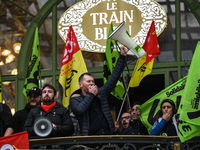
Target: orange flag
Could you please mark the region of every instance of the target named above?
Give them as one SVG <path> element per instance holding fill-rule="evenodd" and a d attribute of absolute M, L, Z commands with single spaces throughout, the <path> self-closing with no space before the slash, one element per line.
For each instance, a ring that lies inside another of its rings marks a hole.
<path fill-rule="evenodd" d="M 87 72 L 87 70 L 84 59 L 83 58 L 82 53 L 79 46 L 76 36 L 72 27 L 73 26 L 70 26 L 68 32 L 65 46 L 64 51 L 62 57 L 61 63 L 61 67 L 59 79 L 59 91 L 62 93 L 60 93 L 62 96 L 62 102 L 64 107 L 68 107 L 69 105 L 69 101 L 71 94 L 80 88 L 79 85 L 79 80 L 78 82 L 79 77 L 82 73 Z"/>
<path fill-rule="evenodd" d="M 21 132 L 14 134 L 6 136 L 0 138 L 0 149 L 6 149 L 4 150 L 8 149 L 11 150 L 11 149 L 15 150 L 24 149 L 28 150 L 29 148 L 29 142 L 28 135 L 27 131 L 23 131 L 25 132 Z"/>
<path fill-rule="evenodd" d="M 148 64 L 151 60 L 159 55 L 160 55 L 160 50 L 157 37 L 155 28 L 155 24 L 154 21 L 152 21 L 149 31 L 146 38 L 145 42 L 143 46 L 143 49 L 146 51 L 147 55 L 145 64 Z"/>
<path fill-rule="evenodd" d="M 157 57 L 160 53 L 160 51 L 159 46 L 155 29 L 155 25 L 153 20 L 152 23 L 146 38 L 145 42 L 143 46 L 143 48 L 146 52 L 146 54 L 144 56 L 137 60 L 137 62 L 132 75 L 129 83 L 129 87 L 138 87 L 142 79 L 146 76 L 152 72 L 153 65 L 154 61 L 154 57 Z"/>

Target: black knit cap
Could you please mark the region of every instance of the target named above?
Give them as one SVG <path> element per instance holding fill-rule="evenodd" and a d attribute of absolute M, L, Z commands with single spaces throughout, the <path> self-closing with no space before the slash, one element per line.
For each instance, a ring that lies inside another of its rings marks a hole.
<path fill-rule="evenodd" d="M 168 99 L 164 99 L 166 100 L 163 100 L 160 106 L 160 107 L 162 111 L 162 105 L 166 102 L 170 103 L 172 106 L 174 111 L 175 109 L 175 104 L 172 100 Z"/>
<path fill-rule="evenodd" d="M 32 95 L 30 94 L 41 95 L 42 93 L 42 92 L 38 87 L 34 87 L 29 91 L 28 96 Z"/>

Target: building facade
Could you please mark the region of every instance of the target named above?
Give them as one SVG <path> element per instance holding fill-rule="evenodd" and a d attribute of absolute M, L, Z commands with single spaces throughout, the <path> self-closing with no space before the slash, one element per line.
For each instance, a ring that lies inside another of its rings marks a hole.
<path fill-rule="evenodd" d="M 41 74 L 41 86 L 45 83 L 50 83 L 56 87 L 59 76 L 61 65 L 61 59 L 65 44 L 58 34 L 58 21 L 63 13 L 72 6 L 82 1 L 78 0 L 58 0 L 54 1 L 50 0 L 0 0 L 0 17 L 1 15 L 0 24 L 0 53 L 1 77 L 3 84 L 2 99 L 14 112 L 21 109 L 26 105 L 26 100 L 22 92 L 27 71 L 28 64 L 30 59 L 36 25 L 39 29 L 39 40 L 41 60 L 41 65 L 42 69 Z M 143 79 L 139 87 L 129 89 L 129 100 L 131 104 L 135 101 L 139 101 L 144 102 L 157 93 L 178 80 L 187 75 L 189 68 L 197 43 L 200 38 L 200 0 L 155 0 L 163 7 L 167 14 L 167 25 L 164 31 L 158 36 L 158 40 L 160 47 L 161 55 L 156 58 L 153 67 L 152 73 Z M 85 51 L 82 51 L 85 62 L 89 72 L 93 73 L 97 86 L 103 86 L 103 69 L 104 53 L 97 53 Z M 123 74 L 128 82 L 136 63 L 131 55 L 127 57 L 127 66 L 124 71 Z M 112 111 L 115 116 L 119 110 L 122 102 L 111 96 L 109 98 L 109 104 Z M 21 47 L 19 50 L 15 48 L 17 44 Z M 128 108 L 128 103 L 125 107 L 124 109 Z"/>

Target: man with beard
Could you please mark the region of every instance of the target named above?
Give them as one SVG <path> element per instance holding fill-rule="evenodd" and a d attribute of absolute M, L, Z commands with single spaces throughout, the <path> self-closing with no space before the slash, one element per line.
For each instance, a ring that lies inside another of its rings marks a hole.
<path fill-rule="evenodd" d="M 16 112 L 12 119 L 13 121 L 13 126 L 14 124 L 13 128 L 8 128 L 6 132 L 10 134 L 15 133 L 21 132 L 24 131 L 24 125 L 27 118 L 28 114 L 32 108 L 33 108 L 40 104 L 41 96 L 41 91 L 38 87 L 34 87 L 29 91 L 28 96 L 28 101 L 24 109 L 20 110 Z"/>
<path fill-rule="evenodd" d="M 33 127 L 35 120 L 36 120 L 41 117 L 44 117 L 49 119 L 52 123 L 52 125 L 53 129 L 51 133 L 48 137 L 68 136 L 72 135 L 74 130 L 73 124 L 71 119 L 69 113 L 68 109 L 63 106 L 58 102 L 57 103 L 54 99 L 56 98 L 56 92 L 55 88 L 51 85 L 47 84 L 45 84 L 42 89 L 42 105 L 39 105 L 31 110 L 25 123 L 25 130 L 29 131 L 28 132 L 29 138 L 38 138 L 38 137 L 35 133 Z"/>

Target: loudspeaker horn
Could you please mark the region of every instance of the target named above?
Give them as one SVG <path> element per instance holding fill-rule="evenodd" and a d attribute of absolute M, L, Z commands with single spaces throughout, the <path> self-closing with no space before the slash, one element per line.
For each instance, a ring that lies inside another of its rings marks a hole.
<path fill-rule="evenodd" d="M 52 123 L 48 118 L 44 117 L 39 117 L 41 118 L 36 119 L 33 126 L 33 129 L 36 135 L 38 135 L 40 137 L 46 137 L 50 135 L 53 129 L 52 124 Z"/>
<path fill-rule="evenodd" d="M 108 39 L 112 39 L 115 40 L 123 45 L 129 49 L 137 58 L 138 60 L 141 57 L 145 54 L 145 51 L 131 38 L 126 29 L 125 25 L 125 21 L 123 21 L 119 26 L 115 28 L 115 29 L 108 37 Z"/>

